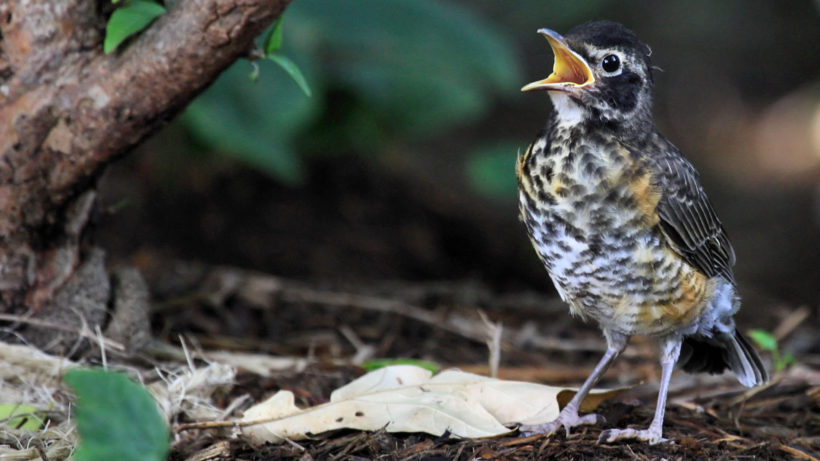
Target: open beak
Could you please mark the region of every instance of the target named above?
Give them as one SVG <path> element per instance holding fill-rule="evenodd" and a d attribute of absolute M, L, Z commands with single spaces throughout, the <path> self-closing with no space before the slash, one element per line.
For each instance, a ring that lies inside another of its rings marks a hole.
<path fill-rule="evenodd" d="M 592 71 L 586 61 L 579 55 L 569 48 L 563 36 L 549 29 L 543 28 L 538 30 L 548 41 L 555 56 L 553 72 L 545 79 L 530 83 L 521 88 L 522 92 L 540 90 L 554 90 L 565 91 L 571 89 L 584 87 L 593 84 L 595 80 Z"/>

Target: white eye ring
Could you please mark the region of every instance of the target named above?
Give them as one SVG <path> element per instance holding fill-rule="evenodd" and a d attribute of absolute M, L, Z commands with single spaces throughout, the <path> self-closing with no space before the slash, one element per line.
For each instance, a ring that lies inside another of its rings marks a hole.
<path fill-rule="evenodd" d="M 599 65 L 601 72 L 604 76 L 614 76 L 619 75 L 623 72 L 624 62 L 623 58 L 618 53 L 608 52 L 604 56 L 600 61 Z"/>

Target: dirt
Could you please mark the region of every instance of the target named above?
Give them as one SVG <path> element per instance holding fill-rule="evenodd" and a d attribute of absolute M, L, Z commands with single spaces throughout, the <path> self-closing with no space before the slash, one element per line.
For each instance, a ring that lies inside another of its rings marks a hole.
<path fill-rule="evenodd" d="M 273 459 L 379 459 L 387 460 L 560 459 L 785 459 L 816 457 L 820 444 L 817 436 L 805 436 L 818 431 L 818 394 L 820 390 L 803 384 L 775 386 L 749 399 L 737 399 L 739 392 L 733 392 L 694 402 L 701 410 L 691 410 L 672 404 L 668 409 L 665 424 L 665 436 L 670 441 L 654 446 L 638 443 L 597 444 L 600 427 L 583 427 L 567 437 L 563 432 L 553 436 L 505 437 L 482 440 L 460 440 L 444 435 L 370 433 L 346 431 L 321 434 L 309 441 L 252 447 L 238 440 L 229 443 L 229 454 L 220 459 L 266 460 Z M 605 427 L 646 426 L 652 417 L 652 406 L 640 403 L 608 402 L 599 407 L 599 413 L 606 418 Z M 301 396 L 313 396 L 312 391 L 304 388 L 320 382 L 329 384 L 348 371 L 337 370 L 323 373 L 313 370 L 293 381 L 293 375 L 262 382 L 264 387 L 296 386 Z M 174 459 L 184 459 L 201 447 L 203 435 L 176 446 Z M 237 390 L 249 391 L 245 381 Z M 249 387 L 254 388 L 260 383 L 255 382 Z"/>
<path fill-rule="evenodd" d="M 513 215 L 495 219 L 503 204 L 487 204 L 481 212 L 453 197 L 403 179 L 373 175 L 372 166 L 338 159 L 311 169 L 311 178 L 304 188 L 288 189 L 246 170 L 187 172 L 180 188 L 161 186 L 156 177 L 133 190 L 127 212 L 103 213 L 97 239 L 112 251 L 112 261 L 136 264 L 146 276 L 154 298 L 153 330 L 158 337 L 176 344 L 181 336 L 197 347 L 309 358 L 311 363 L 304 371 L 281 370 L 266 378 L 244 371 L 223 405 L 246 393 L 250 397 L 241 410 L 281 389 L 293 390 L 301 407 L 325 402 L 333 390 L 365 372 L 350 361 L 367 345 L 370 357 L 411 358 L 488 374 L 487 334 L 478 312 L 504 327 L 499 377 L 578 386 L 603 353 L 604 341 L 598 329 L 572 318 L 550 287 Z M 773 385 L 751 394 L 732 380 L 675 373 L 663 430 L 669 442 L 651 446 L 641 443 L 597 444 L 602 428 L 647 426 L 652 418 L 660 370 L 653 341 L 637 338 L 601 381 L 602 387 L 628 385 L 636 388 L 600 407 L 605 424 L 544 437 L 511 436 L 481 440 L 460 440 L 444 435 L 374 433 L 347 431 L 318 434 L 309 440 L 255 447 L 208 429 L 177 432 L 171 460 L 372 459 L 395 460 L 506 459 L 820 459 L 820 339 L 817 335 L 817 306 L 806 308 L 808 316 L 796 317 L 800 300 L 812 294 L 804 291 L 791 298 L 779 297 L 766 287 L 754 286 L 738 319 L 741 330 L 760 326 L 779 335 L 781 348 L 795 355 L 796 364 L 774 375 Z M 133 185 L 123 172 L 108 184 L 109 205 L 115 205 Z"/>
<path fill-rule="evenodd" d="M 348 361 L 358 349 L 340 330 L 347 326 L 361 343 L 371 346 L 375 357 L 410 357 L 487 374 L 487 352 L 477 311 L 504 325 L 505 338 L 499 377 L 577 386 L 591 370 L 601 353 L 603 341 L 596 329 L 571 318 L 561 304 L 550 297 L 530 292 L 498 293 L 478 283 L 400 283 L 332 286 L 325 283 L 319 286 L 250 271 L 188 263 L 166 265 L 165 280 L 184 273 L 168 291 L 157 293 L 159 298 L 156 326 L 172 343 L 179 333 L 205 349 L 223 349 L 313 358 L 313 364 L 303 371 L 284 370 L 265 378 L 244 371 L 230 395 L 224 397 L 225 404 L 242 395 L 249 395 L 248 403 L 257 402 L 284 388 L 294 392 L 301 407 L 324 403 L 332 391 L 365 372 Z M 659 366 L 652 341 L 636 340 L 603 380 L 602 386 L 629 385 L 637 387 L 598 408 L 606 421 L 602 426 L 580 428 L 569 436 L 562 432 L 548 437 L 504 437 L 481 440 L 460 440 L 444 435 L 374 433 L 347 431 L 319 434 L 310 440 L 255 447 L 241 441 L 229 441 L 205 430 L 181 432 L 171 459 L 233 459 L 256 460 L 283 459 L 370 459 L 399 460 L 482 459 L 816 459 L 820 450 L 820 387 L 817 354 L 801 354 L 796 365 L 774 377 L 772 385 L 750 391 L 739 386 L 731 377 L 706 378 L 677 373 L 674 378 L 663 431 L 669 442 L 653 446 L 642 443 L 597 444 L 597 439 L 603 427 L 646 427 L 652 419 Z M 788 333 L 793 342 L 817 341 L 812 329 L 805 323 Z"/>

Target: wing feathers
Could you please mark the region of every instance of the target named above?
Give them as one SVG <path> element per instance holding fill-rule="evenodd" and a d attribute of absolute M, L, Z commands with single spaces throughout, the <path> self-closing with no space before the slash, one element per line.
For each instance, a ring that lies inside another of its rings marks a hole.
<path fill-rule="evenodd" d="M 721 276 L 734 284 L 734 278 L 731 269 L 735 261 L 734 251 L 724 229 L 699 181 L 698 175 L 693 166 L 672 147 L 669 143 L 660 158 L 647 155 L 650 164 L 653 168 L 661 194 L 658 211 L 661 222 L 661 228 L 671 247 L 676 251 L 689 263 L 710 277 Z"/>

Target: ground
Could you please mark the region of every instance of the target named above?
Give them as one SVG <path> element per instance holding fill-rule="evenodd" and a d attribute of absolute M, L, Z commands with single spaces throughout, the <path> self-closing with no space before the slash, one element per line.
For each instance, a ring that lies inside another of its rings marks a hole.
<path fill-rule="evenodd" d="M 238 411 L 282 389 L 293 390 L 302 407 L 324 402 L 333 390 L 365 372 L 358 364 L 369 358 L 414 358 L 488 374 L 487 330 L 478 313 L 503 326 L 499 377 L 568 386 L 579 386 L 603 353 L 605 343 L 596 327 L 574 319 L 552 290 L 515 219 L 514 204 L 496 203 L 468 204 L 437 189 L 378 174 L 357 159 L 327 159 L 312 166 L 307 187 L 289 189 L 241 168 L 222 174 L 195 170 L 182 173 L 185 188 L 164 187 L 156 176 L 135 189 L 130 171 L 141 172 L 153 159 L 145 155 L 105 180 L 109 207 L 130 199 L 124 210 L 102 217 L 96 239 L 110 250 L 113 263 L 136 264 L 146 276 L 153 298 L 152 327 L 158 338 L 177 345 L 181 338 L 197 348 L 266 354 L 307 360 L 307 368 L 274 370 L 266 378 L 240 369 L 235 387 L 215 402 L 223 408 L 242 395 L 250 396 Z M 319 434 L 310 440 L 255 447 L 213 430 L 177 430 L 171 460 L 367 459 L 408 460 L 475 459 L 820 459 L 820 343 L 817 337 L 816 308 L 798 308 L 804 292 L 792 299 L 778 298 L 761 286 L 742 286 L 740 292 L 751 293 L 738 317 L 740 329 L 763 328 L 780 337 L 781 347 L 795 354 L 796 364 L 774 376 L 771 385 L 748 391 L 730 377 L 674 375 L 663 433 L 671 442 L 653 446 L 640 443 L 596 444 L 601 428 L 647 426 L 652 418 L 660 369 L 653 341 L 637 337 L 600 383 L 602 387 L 634 386 L 630 391 L 600 407 L 606 423 L 546 437 L 505 437 L 483 440 L 459 440 L 443 435 L 342 432 Z"/>
<path fill-rule="evenodd" d="M 298 405 L 309 406 L 325 402 L 331 391 L 365 372 L 349 361 L 366 345 L 370 348 L 366 356 L 419 358 L 487 374 L 487 349 L 482 340 L 486 334 L 476 313 L 479 309 L 496 322 L 503 322 L 504 336 L 499 377 L 576 386 L 592 369 L 605 344 L 596 329 L 568 316 L 564 306 L 553 298 L 530 292 L 498 294 L 476 283 L 388 284 L 378 287 L 311 286 L 301 282 L 236 269 L 181 263 L 168 267 L 168 273 L 186 274 L 187 281 L 162 294 L 156 326 L 172 342 L 180 333 L 201 348 L 267 353 L 290 357 L 313 357 L 305 370 L 279 370 L 264 378 L 250 372 L 241 372 L 230 395 L 223 396 L 223 405 L 242 395 L 249 394 L 249 403 L 260 401 L 280 389 L 295 391 Z M 568 437 L 562 432 L 548 437 L 505 437 L 482 440 L 458 440 L 444 435 L 368 433 L 349 431 L 320 434 L 311 440 L 255 447 L 201 430 L 181 431 L 171 459 L 386 459 L 634 459 L 816 459 L 820 449 L 820 395 L 816 357 L 803 356 L 800 364 L 775 375 L 770 385 L 750 390 L 741 387 L 730 377 L 692 376 L 679 372 L 674 376 L 664 430 L 670 442 L 654 446 L 639 443 L 597 444 L 602 427 L 647 426 L 652 417 L 659 368 L 652 341 L 637 339 L 604 379 L 603 386 L 627 385 L 636 387 L 599 408 L 606 421 L 603 426 L 579 428 Z M 813 333 L 803 324 L 787 334 L 796 338 Z M 231 337 L 231 330 L 248 332 L 241 337 Z M 198 453 L 212 457 L 189 458 Z"/>

